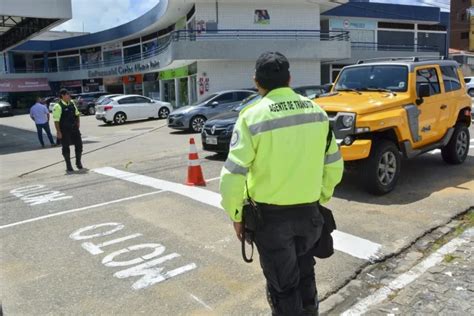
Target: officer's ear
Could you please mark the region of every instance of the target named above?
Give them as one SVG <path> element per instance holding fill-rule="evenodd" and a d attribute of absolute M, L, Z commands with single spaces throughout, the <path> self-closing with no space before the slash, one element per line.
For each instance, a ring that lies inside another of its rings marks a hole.
<path fill-rule="evenodd" d="M 254 77 L 254 82 L 259 94 L 262 96 L 264 96 L 268 91 L 260 86 L 260 85 L 255 76 Z"/>
<path fill-rule="evenodd" d="M 291 75 L 289 75 L 288 84 L 288 86 L 291 86 Z"/>

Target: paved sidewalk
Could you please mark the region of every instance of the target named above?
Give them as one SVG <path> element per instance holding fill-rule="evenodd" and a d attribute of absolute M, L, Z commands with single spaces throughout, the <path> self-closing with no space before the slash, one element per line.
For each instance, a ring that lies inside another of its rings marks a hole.
<path fill-rule="evenodd" d="M 371 307 L 365 315 L 447 315 L 451 316 L 458 315 L 474 315 L 474 230 L 472 227 L 459 237 L 457 237 L 468 241 L 456 247 L 455 251 L 443 255 L 443 260 L 423 273 L 412 282 L 397 292 L 391 293 L 386 301 L 380 304 Z M 410 271 L 406 274 L 409 276 L 413 271 Z"/>

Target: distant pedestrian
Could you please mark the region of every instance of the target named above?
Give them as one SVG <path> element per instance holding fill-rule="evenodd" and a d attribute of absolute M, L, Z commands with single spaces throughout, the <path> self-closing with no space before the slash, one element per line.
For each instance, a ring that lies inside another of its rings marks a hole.
<path fill-rule="evenodd" d="M 80 113 L 75 104 L 71 99 L 70 93 L 65 89 L 61 89 L 60 94 L 60 99 L 58 103 L 54 105 L 53 112 L 53 117 L 57 134 L 57 138 L 61 140 L 62 148 L 62 153 L 65 160 L 67 172 L 72 172 L 73 170 L 70 159 L 70 145 L 74 145 L 75 149 L 76 167 L 79 169 L 83 169 L 81 158 L 83 149 L 83 145 L 80 130 Z"/>
<path fill-rule="evenodd" d="M 45 131 L 50 142 L 52 147 L 56 146 L 52 136 L 49 124 L 50 114 L 46 106 L 42 102 L 42 98 L 38 97 L 35 104 L 31 107 L 30 111 L 30 115 L 31 119 L 35 122 L 37 131 L 38 138 L 41 145 L 44 149 L 45 145 L 43 139 L 43 130 Z"/>

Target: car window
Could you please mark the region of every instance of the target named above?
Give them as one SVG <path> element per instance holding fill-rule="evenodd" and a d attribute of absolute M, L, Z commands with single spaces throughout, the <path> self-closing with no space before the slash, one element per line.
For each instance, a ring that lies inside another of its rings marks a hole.
<path fill-rule="evenodd" d="M 135 97 L 128 97 L 118 100 L 118 103 L 121 104 L 132 104 L 136 103 L 135 101 Z"/>
<path fill-rule="evenodd" d="M 240 101 L 245 99 L 251 95 L 253 94 L 253 93 L 242 91 L 241 92 L 237 92 L 236 95 L 236 101 Z"/>
<path fill-rule="evenodd" d="M 147 99 L 149 98 L 139 97 L 135 97 L 135 103 L 151 103 L 151 100 Z"/>
<path fill-rule="evenodd" d="M 213 100 L 212 100 L 213 102 L 216 101 L 220 103 L 226 103 L 236 101 L 235 98 L 234 93 L 232 92 L 228 92 L 230 93 L 225 93 L 217 97 Z"/>
<path fill-rule="evenodd" d="M 465 83 L 470 83 L 471 79 L 472 78 L 464 78 Z"/>
<path fill-rule="evenodd" d="M 417 72 L 416 87 L 418 92 L 419 85 L 423 84 L 428 84 L 430 88 L 430 95 L 440 94 L 440 86 L 438 76 L 435 68 L 428 68 L 424 69 L 419 69 Z"/>
<path fill-rule="evenodd" d="M 441 69 L 442 74 L 445 87 L 445 91 L 448 92 L 458 90 L 462 88 L 460 81 L 457 71 L 457 69 L 453 66 L 442 66 Z"/>

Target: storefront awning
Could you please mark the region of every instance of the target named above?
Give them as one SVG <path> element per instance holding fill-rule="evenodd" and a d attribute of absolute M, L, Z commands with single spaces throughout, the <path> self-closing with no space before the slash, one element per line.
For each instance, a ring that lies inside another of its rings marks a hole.
<path fill-rule="evenodd" d="M 9 92 L 26 92 L 47 91 L 51 90 L 48 80 L 45 78 L 40 78 L 38 79 L 0 79 L 0 92 L 8 93 Z"/>

